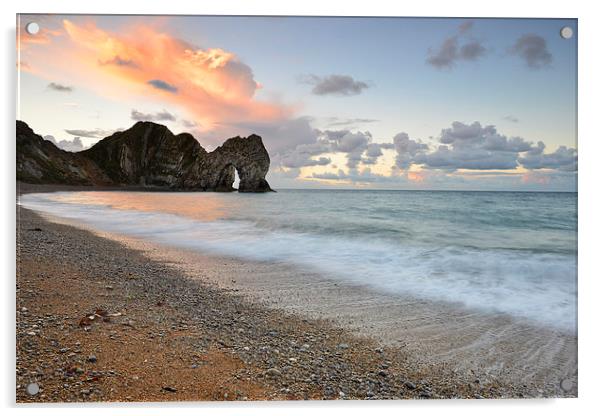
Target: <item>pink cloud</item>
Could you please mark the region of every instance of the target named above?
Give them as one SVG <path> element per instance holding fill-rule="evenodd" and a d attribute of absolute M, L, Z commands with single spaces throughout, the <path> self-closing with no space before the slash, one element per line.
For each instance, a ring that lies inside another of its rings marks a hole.
<path fill-rule="evenodd" d="M 83 59 L 93 58 L 98 70 L 131 84 L 138 90 L 143 87 L 143 93 L 177 104 L 191 113 L 200 124 L 207 126 L 222 123 L 249 121 L 273 121 L 288 118 L 291 114 L 291 109 L 285 106 L 256 100 L 254 96 L 260 85 L 255 79 L 251 68 L 239 60 L 234 53 L 218 48 L 201 49 L 149 26 L 139 25 L 133 27 L 126 33 L 109 33 L 97 27 L 94 23 L 77 24 L 65 19 L 63 25 L 76 50 L 77 55 Z"/>
<path fill-rule="evenodd" d="M 525 184 L 531 184 L 546 185 L 550 183 L 550 176 L 540 172 L 526 172 L 521 177 L 521 182 Z"/>

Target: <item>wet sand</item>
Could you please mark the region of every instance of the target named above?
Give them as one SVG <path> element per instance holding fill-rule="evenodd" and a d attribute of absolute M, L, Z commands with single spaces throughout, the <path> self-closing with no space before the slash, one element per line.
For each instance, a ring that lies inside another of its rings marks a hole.
<path fill-rule="evenodd" d="M 285 310 L 312 319 L 326 319 L 360 334 L 375 339 L 382 345 L 402 348 L 411 355 L 415 365 L 443 364 L 456 371 L 477 373 L 482 378 L 532 386 L 542 394 L 563 396 L 577 393 L 577 337 L 568 333 L 539 326 L 505 315 L 466 309 L 460 305 L 386 294 L 365 286 L 351 285 L 333 277 L 306 271 L 286 264 L 242 261 L 231 257 L 208 256 L 193 252 L 154 244 L 138 239 L 104 233 L 104 237 L 114 239 L 133 249 L 143 252 L 152 259 L 173 265 L 192 279 L 201 279 L 238 292 L 252 301 L 272 308 Z"/>
<path fill-rule="evenodd" d="M 495 398 L 544 397 L 530 386 L 514 385 L 481 378 L 478 374 L 457 372 L 442 363 L 435 365 L 418 365 L 403 347 L 382 347 L 377 340 L 363 336 L 325 319 L 309 319 L 252 301 L 235 289 L 219 288 L 202 274 L 193 279 L 175 264 L 151 259 L 148 254 L 72 226 L 50 222 L 29 210 L 20 208 L 18 218 L 16 316 L 17 351 L 16 402 L 264 400 Z M 210 273 L 223 274 L 230 272 L 220 263 L 207 262 L 203 269 Z M 26 391 L 33 386 L 38 389 L 32 396 Z"/>
<path fill-rule="evenodd" d="M 459 305 L 388 295 L 363 286 L 350 285 L 325 275 L 300 269 L 286 264 L 241 261 L 235 258 L 211 256 L 169 247 L 161 246 L 137 239 L 88 230 L 98 237 L 110 239 L 153 263 L 165 265 L 188 281 L 215 288 L 224 296 L 233 295 L 245 302 L 263 310 L 294 317 L 303 321 L 320 323 L 345 332 L 343 345 L 366 342 L 374 349 L 384 348 L 395 356 L 386 366 L 401 365 L 406 373 L 422 374 L 418 380 L 429 379 L 447 383 L 446 394 L 430 393 L 430 397 L 575 397 L 577 393 L 576 360 L 577 336 L 521 322 L 508 316 L 468 310 Z M 496 394 L 482 394 L 483 386 L 496 386 Z M 462 393 L 466 383 L 482 392 Z M 350 394 L 351 398 L 371 398 L 366 390 L 366 396 Z M 459 381 L 464 387 L 451 394 Z M 62 224 L 66 221 L 53 218 L 49 219 Z M 61 225 L 62 230 L 76 230 Z M 82 224 L 69 224 L 85 229 Z"/>

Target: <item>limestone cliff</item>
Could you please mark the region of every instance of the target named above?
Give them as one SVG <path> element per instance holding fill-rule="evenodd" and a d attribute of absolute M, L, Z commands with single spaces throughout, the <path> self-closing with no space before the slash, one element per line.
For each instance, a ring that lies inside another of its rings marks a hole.
<path fill-rule="evenodd" d="M 17 180 L 29 183 L 40 183 L 82 185 L 111 185 L 111 180 L 99 168 L 95 163 L 82 157 L 76 153 L 67 152 L 57 147 L 51 142 L 34 133 L 32 129 L 25 123 L 21 121 L 16 121 L 16 171 Z"/>
<path fill-rule="evenodd" d="M 265 178 L 269 168 L 270 160 L 261 138 L 255 134 L 246 138 L 236 137 L 229 139 L 221 146 L 209 153 L 189 133 L 175 135 L 165 126 L 150 122 L 138 122 L 128 130 L 117 132 L 84 151 L 76 153 L 66 152 L 33 132 L 24 122 L 17 121 L 17 179 L 25 182 L 67 184 L 157 187 L 178 190 L 213 191 L 233 191 L 234 173 L 236 168 L 240 178 L 239 192 L 264 192 L 272 191 Z"/>

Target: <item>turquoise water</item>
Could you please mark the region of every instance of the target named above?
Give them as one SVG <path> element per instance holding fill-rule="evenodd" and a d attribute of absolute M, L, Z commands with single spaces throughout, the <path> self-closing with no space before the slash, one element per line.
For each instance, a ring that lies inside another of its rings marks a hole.
<path fill-rule="evenodd" d="M 282 190 L 277 193 L 257 194 L 94 192 L 31 194 L 22 196 L 20 202 L 23 206 L 86 223 L 101 230 L 122 233 L 162 243 L 210 253 L 231 255 L 250 260 L 283 262 L 319 272 L 331 278 L 364 285 L 384 292 L 458 304 L 471 309 L 508 314 L 534 323 L 572 332 L 576 329 L 577 193 L 561 193 L 404 191 Z"/>

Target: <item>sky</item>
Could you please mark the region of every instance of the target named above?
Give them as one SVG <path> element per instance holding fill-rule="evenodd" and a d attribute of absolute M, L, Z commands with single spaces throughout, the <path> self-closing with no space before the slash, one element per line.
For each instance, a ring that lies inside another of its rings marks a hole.
<path fill-rule="evenodd" d="M 260 134 L 272 159 L 268 180 L 274 188 L 332 188 L 575 191 L 577 172 L 576 96 L 577 21 L 572 19 L 485 19 L 164 16 L 19 15 L 17 32 L 18 76 L 18 116 L 38 133 L 70 152 L 81 150 L 118 130 L 127 129 L 137 121 L 147 120 L 167 125 L 174 133 L 189 132 L 209 151 L 230 137 Z M 29 22 L 39 23 L 40 31 L 33 36 L 24 29 Z M 574 34 L 569 40 L 560 36 L 561 28 L 569 26 Z"/>

